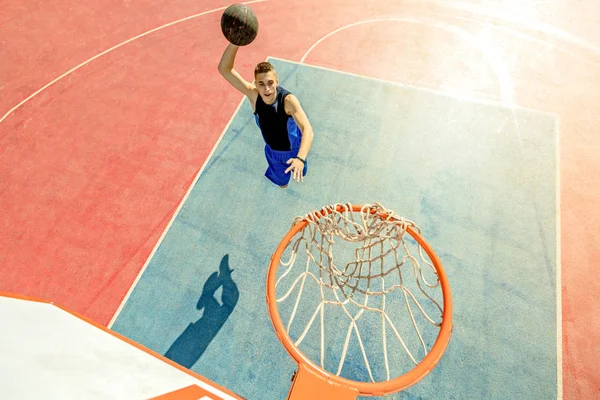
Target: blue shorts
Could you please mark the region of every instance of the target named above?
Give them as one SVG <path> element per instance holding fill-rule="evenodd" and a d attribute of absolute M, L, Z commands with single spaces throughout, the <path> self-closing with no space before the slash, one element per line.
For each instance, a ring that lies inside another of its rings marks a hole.
<path fill-rule="evenodd" d="M 268 163 L 268 167 L 265 173 L 265 176 L 274 183 L 280 186 L 284 186 L 288 184 L 292 173 L 292 171 L 285 173 L 285 170 L 291 165 L 286 163 L 289 159 L 297 156 L 299 149 L 295 149 L 288 151 L 279 151 L 271 149 L 268 145 L 265 145 L 265 155 Z M 304 177 L 307 174 L 308 164 L 307 162 L 304 166 L 302 173 Z"/>

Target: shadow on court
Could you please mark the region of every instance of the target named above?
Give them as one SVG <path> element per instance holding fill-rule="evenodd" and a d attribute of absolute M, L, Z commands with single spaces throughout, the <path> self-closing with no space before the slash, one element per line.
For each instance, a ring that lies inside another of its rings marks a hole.
<path fill-rule="evenodd" d="M 239 290 L 231 275 L 233 271 L 229 266 L 229 256 L 225 255 L 222 259 L 218 271 L 213 272 L 206 281 L 196 307 L 199 310 L 203 310 L 203 315 L 198 321 L 190 324 L 171 346 L 164 356 L 187 368 L 191 368 L 200 358 L 233 311 L 239 299 Z M 216 291 L 222 287 L 221 302 L 217 300 Z"/>

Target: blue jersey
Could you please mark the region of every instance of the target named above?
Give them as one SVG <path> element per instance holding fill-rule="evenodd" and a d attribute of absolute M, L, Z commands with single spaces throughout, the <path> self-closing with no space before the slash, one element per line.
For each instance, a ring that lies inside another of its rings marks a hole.
<path fill-rule="evenodd" d="M 300 145 L 302 133 L 291 115 L 286 114 L 284 103 L 285 97 L 291 93 L 278 85 L 275 101 L 271 104 L 265 104 L 259 94 L 256 101 L 255 119 L 257 124 L 261 131 L 265 143 L 272 149 L 278 151 L 288 151 L 298 149 Z"/>

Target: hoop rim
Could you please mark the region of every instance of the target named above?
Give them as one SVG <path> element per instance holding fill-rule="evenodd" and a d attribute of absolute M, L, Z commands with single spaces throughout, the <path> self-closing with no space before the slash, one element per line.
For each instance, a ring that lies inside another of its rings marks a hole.
<path fill-rule="evenodd" d="M 412 369 L 404 374 L 387 381 L 379 382 L 359 382 L 338 376 L 325 370 L 303 354 L 296 346 L 287 332 L 279 314 L 276 302 L 276 277 L 281 257 L 294 236 L 308 225 L 309 221 L 305 218 L 294 225 L 282 239 L 271 258 L 267 276 L 266 297 L 270 318 L 277 335 L 288 353 L 298 364 L 302 364 L 321 375 L 330 382 L 358 390 L 360 395 L 375 396 L 385 395 L 398 392 L 415 384 L 431 372 L 443 355 L 448 345 L 452 332 L 452 303 L 449 282 L 440 260 L 431 247 L 421 235 L 409 226 L 406 230 L 419 244 L 425 251 L 434 265 L 441 285 L 443 298 L 443 306 L 442 321 L 438 337 L 426 356 Z M 350 209 L 342 205 L 337 205 L 336 212 L 346 211 L 359 212 L 363 211 L 364 207 L 359 205 L 350 205 Z M 331 213 L 330 209 L 324 208 L 318 211 L 323 216 Z M 382 214 L 382 218 L 388 218 L 388 214 Z M 372 214 L 376 213 L 376 209 L 369 210 Z"/>

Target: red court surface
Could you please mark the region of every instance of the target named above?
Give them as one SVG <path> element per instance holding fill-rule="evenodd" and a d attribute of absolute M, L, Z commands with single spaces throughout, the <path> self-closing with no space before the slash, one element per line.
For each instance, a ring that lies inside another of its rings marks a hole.
<path fill-rule="evenodd" d="M 201 169 L 242 97 L 220 78 L 215 67 L 226 44 L 219 31 L 220 12 L 231 3 L 214 1 L 157 1 L 149 3 L 107 1 L 91 4 L 65 1 L 58 5 L 40 1 L 0 4 L 0 203 L 3 217 L 0 221 L 0 290 L 51 300 L 105 325 L 109 323 L 196 176 Z M 256 62 L 271 56 L 441 91 L 451 95 L 531 108 L 558 115 L 560 138 L 560 199 L 563 389 L 565 399 L 600 398 L 600 375 L 596 366 L 600 355 L 600 305 L 594 296 L 600 289 L 593 266 L 600 255 L 599 173 L 600 124 L 600 3 L 589 0 L 572 3 L 562 0 L 524 2 L 296 1 L 265 0 L 251 4 L 260 19 L 258 40 L 240 51 L 235 67 L 248 78 Z"/>

